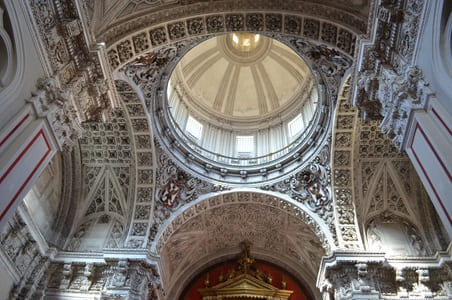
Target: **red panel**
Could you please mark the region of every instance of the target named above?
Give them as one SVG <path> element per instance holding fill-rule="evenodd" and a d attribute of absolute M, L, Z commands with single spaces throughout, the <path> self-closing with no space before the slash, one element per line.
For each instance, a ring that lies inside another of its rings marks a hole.
<path fill-rule="evenodd" d="M 448 219 L 450 224 L 452 224 L 452 220 L 441 198 L 437 192 L 434 185 L 431 180 L 422 163 L 413 146 L 414 140 L 416 136 L 417 131 L 419 130 L 428 144 L 441 165 L 448 175 L 449 176 L 449 180 L 451 180 L 451 176 L 449 172 L 433 147 L 433 146 L 427 136 L 424 132 L 422 128 L 418 123 L 416 126 L 411 143 L 410 147 L 413 153 L 418 164 L 421 168 L 422 171 L 434 193 L 445 214 Z"/>
<path fill-rule="evenodd" d="M 0 184 L 4 180 L 24 155 L 41 135 L 44 140 L 47 146 L 47 150 L 32 171 L 27 177 L 14 196 L 10 201 L 4 210 L 0 215 L 0 219 L 1 221 L 8 211 L 12 206 L 25 187 L 31 179 L 43 162 L 47 157 L 51 151 L 51 148 L 46 138 L 43 130 L 41 129 L 30 142 L 10 166 L 4 174 L 0 177 Z"/>
<path fill-rule="evenodd" d="M 285 289 L 294 291 L 289 300 L 306 300 L 310 299 L 309 294 L 295 278 L 291 274 L 277 266 L 263 261 L 256 261 L 255 266 L 261 270 L 266 274 L 270 273 L 273 279 L 272 284 L 281 290 L 281 283 L 283 275 L 287 284 Z M 204 287 L 204 282 L 208 271 L 210 275 L 211 286 L 218 284 L 218 279 L 222 270 L 225 277 L 227 275 L 229 270 L 234 269 L 237 265 L 235 260 L 221 263 L 208 269 L 194 279 L 185 290 L 180 300 L 202 300 L 201 296 L 198 290 Z"/>
<path fill-rule="evenodd" d="M 28 114 L 26 114 L 22 120 L 8 133 L 4 139 L 0 141 L 0 148 L 14 133 L 26 120 L 30 115 Z"/>
<path fill-rule="evenodd" d="M 442 124 L 446 130 L 447 130 L 450 135 L 452 135 L 452 131 L 447 125 L 445 122 L 433 107 L 432 110 L 432 111 L 437 118 Z"/>

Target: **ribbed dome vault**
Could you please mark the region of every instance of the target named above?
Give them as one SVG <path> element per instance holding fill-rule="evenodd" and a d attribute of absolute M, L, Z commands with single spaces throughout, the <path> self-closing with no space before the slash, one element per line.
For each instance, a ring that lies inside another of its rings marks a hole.
<path fill-rule="evenodd" d="M 232 120 L 253 119 L 278 113 L 285 109 L 291 101 L 293 101 L 300 92 L 310 74 L 310 70 L 301 58 L 285 45 L 275 40 L 254 33 L 233 33 L 208 40 L 194 48 L 184 56 L 173 74 L 175 80 L 182 84 L 190 99 L 187 104 L 193 110 L 204 115 L 208 115 Z"/>

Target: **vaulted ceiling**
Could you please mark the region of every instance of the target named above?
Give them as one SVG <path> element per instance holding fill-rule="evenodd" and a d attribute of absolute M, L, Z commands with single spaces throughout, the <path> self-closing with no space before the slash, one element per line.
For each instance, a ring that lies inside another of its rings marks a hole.
<path fill-rule="evenodd" d="M 353 15 L 366 22 L 370 7 L 370 0 L 291 0 L 279 1 L 257 0 L 242 1 L 222 0 L 206 1 L 196 0 L 100 0 L 86 0 L 81 2 L 86 12 L 86 16 L 87 20 L 91 25 L 93 32 L 99 40 L 105 40 L 105 37 L 120 24 L 129 23 L 129 27 L 137 26 L 136 21 L 142 17 L 147 15 L 149 19 L 144 22 L 152 22 L 158 19 L 171 18 L 170 15 L 176 13 L 175 9 L 180 11 L 193 9 L 200 10 L 210 10 L 215 7 L 232 11 L 236 8 L 243 8 L 247 6 L 251 9 L 258 8 L 265 10 L 282 10 L 293 11 L 297 6 L 299 11 L 309 11 L 308 7 L 322 14 L 322 10 L 334 8 L 344 13 Z"/>

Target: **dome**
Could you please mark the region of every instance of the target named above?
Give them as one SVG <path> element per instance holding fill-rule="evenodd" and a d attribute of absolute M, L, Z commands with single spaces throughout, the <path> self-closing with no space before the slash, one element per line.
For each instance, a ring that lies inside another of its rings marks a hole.
<path fill-rule="evenodd" d="M 328 107 L 322 86 L 303 58 L 288 46 L 269 37 L 253 33 L 241 32 L 217 36 L 203 41 L 185 53 L 172 70 L 167 86 L 165 116 L 161 125 L 176 156 L 180 156 L 180 160 L 189 160 L 190 167 L 203 175 L 218 180 L 232 182 L 236 181 L 254 183 L 273 177 L 280 177 L 279 169 L 294 170 L 315 152 L 319 139 L 323 139 L 325 116 L 328 112 Z"/>
<path fill-rule="evenodd" d="M 234 33 L 207 40 L 195 47 L 184 56 L 173 74 L 173 80 L 179 83 L 190 98 L 186 104 L 193 110 L 206 117 L 219 118 L 233 122 L 240 121 L 254 121 L 259 118 L 271 116 L 281 112 L 294 101 L 305 85 L 310 75 L 310 71 L 306 63 L 287 46 L 273 39 L 257 34 L 243 32 L 245 33 Z"/>

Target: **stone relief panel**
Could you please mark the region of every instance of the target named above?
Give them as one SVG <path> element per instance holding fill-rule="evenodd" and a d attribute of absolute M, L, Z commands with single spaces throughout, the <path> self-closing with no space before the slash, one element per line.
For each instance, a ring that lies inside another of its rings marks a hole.
<path fill-rule="evenodd" d="M 153 214 L 152 227 L 149 236 L 149 242 L 148 247 L 150 247 L 151 243 L 155 243 L 155 237 L 161 225 L 164 221 L 170 217 L 172 213 L 185 204 L 195 200 L 201 195 L 222 190 L 228 189 L 228 186 L 217 185 L 201 180 L 177 167 L 164 151 L 160 147 L 156 140 L 158 159 L 158 165 L 156 181 L 157 182 L 155 194 L 155 205 Z"/>
<path fill-rule="evenodd" d="M 156 266 L 142 261 L 130 261 L 126 259 L 111 259 L 102 263 L 87 263 L 75 262 L 71 263 L 53 262 L 49 267 L 47 274 L 47 284 L 46 293 L 59 297 L 82 297 L 88 295 L 105 299 L 118 299 L 122 300 L 131 299 L 141 300 L 148 299 L 157 300 L 160 286 L 160 278 Z"/>
<path fill-rule="evenodd" d="M 366 226 L 367 246 L 368 250 L 373 251 L 385 252 L 387 255 L 394 256 L 426 256 L 430 254 L 430 252 L 424 242 L 424 240 L 417 229 L 407 221 L 402 218 L 386 212 L 380 218 L 376 218 L 370 221 Z"/>
<path fill-rule="evenodd" d="M 72 103 L 73 99 L 71 94 L 61 88 L 57 79 L 53 78 L 39 79 L 36 86 L 37 90 L 28 101 L 32 104 L 38 117 L 46 118 L 57 140 L 60 150 L 67 151 L 71 151 L 76 141 L 80 136 L 82 131 L 79 119 Z"/>
<path fill-rule="evenodd" d="M 317 285 L 321 289 L 325 296 L 330 296 L 342 300 L 356 298 L 393 299 L 413 299 L 426 298 L 444 300 L 449 298 L 452 291 L 450 278 L 451 266 L 450 262 L 440 264 L 440 261 L 450 256 L 450 252 L 442 252 L 426 266 L 425 261 L 417 260 L 409 260 L 401 258 L 385 259 L 384 255 L 373 255 L 372 258 L 364 253 L 353 256 L 338 254 L 329 259 L 328 265 L 322 265 Z"/>
<path fill-rule="evenodd" d="M 261 189 L 274 191 L 289 196 L 296 201 L 304 204 L 310 210 L 318 215 L 325 223 L 328 227 L 335 240 L 336 246 L 338 244 L 333 207 L 331 185 L 330 148 L 327 146 L 324 147 L 312 163 L 302 170 L 292 175 L 288 178 L 272 185 L 265 185 Z"/>
<path fill-rule="evenodd" d="M 0 235 L 0 252 L 2 257 L 1 262 L 11 271 L 15 280 L 15 285 L 10 292 L 10 299 L 33 299 L 40 298 L 43 294 L 42 288 L 45 284 L 46 279 L 45 272 L 50 262 L 48 258 L 41 254 L 37 242 L 33 237 L 28 227 L 25 223 L 20 214 L 16 213 L 10 219 L 8 224 Z"/>

